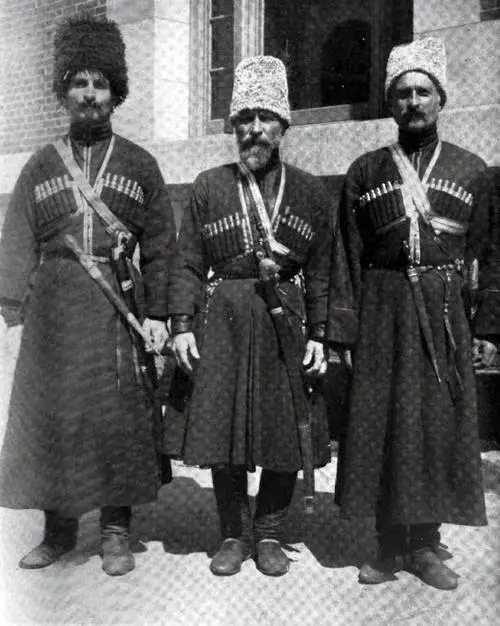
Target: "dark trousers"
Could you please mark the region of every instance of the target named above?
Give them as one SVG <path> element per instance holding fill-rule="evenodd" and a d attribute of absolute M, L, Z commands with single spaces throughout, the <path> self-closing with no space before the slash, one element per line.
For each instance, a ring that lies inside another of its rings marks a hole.
<path fill-rule="evenodd" d="M 60 545 L 68 548 L 76 546 L 78 527 L 78 518 L 64 517 L 52 511 L 44 510 L 45 519 L 44 536 L 44 541 L 51 545 Z"/>
<path fill-rule="evenodd" d="M 411 553 L 426 548 L 435 549 L 439 546 L 441 537 L 439 531 L 440 523 L 426 523 L 406 526 L 402 525 L 397 525 L 385 526 L 381 524 L 377 524 L 377 530 L 379 545 L 381 549 L 385 554 L 392 555 Z"/>
<path fill-rule="evenodd" d="M 71 517 L 65 517 L 53 511 L 45 510 L 45 536 L 48 541 L 54 543 L 71 543 L 75 540 L 78 527 L 78 519 Z M 100 522 L 101 532 L 107 529 L 116 529 L 128 532 L 130 525 L 132 512 L 130 507 L 103 506 L 101 510 Z"/>
<path fill-rule="evenodd" d="M 297 476 L 297 472 L 276 472 L 269 470 L 262 470 L 254 517 L 252 518 L 247 490 L 248 486 L 247 471 L 245 467 L 225 465 L 221 467 L 212 468 L 212 476 L 215 495 L 220 521 L 221 534 L 223 539 L 232 538 L 238 538 L 250 544 L 265 539 L 282 540 L 284 522 L 293 494 Z"/>
<path fill-rule="evenodd" d="M 101 533 L 105 534 L 108 532 L 123 532 L 128 533 L 132 514 L 131 507 L 123 506 L 119 507 L 115 506 L 105 506 L 101 508 L 100 523 Z"/>

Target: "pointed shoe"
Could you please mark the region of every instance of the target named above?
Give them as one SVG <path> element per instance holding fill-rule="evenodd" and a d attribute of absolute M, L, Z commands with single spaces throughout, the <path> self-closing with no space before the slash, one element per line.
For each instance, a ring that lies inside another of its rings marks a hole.
<path fill-rule="evenodd" d="M 19 567 L 23 569 L 40 569 L 49 566 L 59 559 L 64 554 L 70 551 L 74 548 L 74 544 L 60 544 L 50 542 L 44 539 L 41 544 L 34 548 L 19 561 Z"/>
<path fill-rule="evenodd" d="M 399 555 L 392 555 L 380 556 L 380 555 L 372 561 L 363 564 L 359 571 L 358 578 L 358 582 L 361 584 L 365 584 L 374 585 L 397 580 L 395 574 L 403 568 L 403 556 Z"/>
<path fill-rule="evenodd" d="M 441 590 L 453 590 L 457 588 L 459 576 L 443 563 L 433 549 L 427 549 L 415 551 L 411 556 L 411 561 L 407 569 L 421 579 L 425 584 Z"/>
<path fill-rule="evenodd" d="M 281 548 L 280 543 L 276 540 L 260 540 L 256 546 L 256 564 L 258 569 L 264 574 L 270 576 L 281 576 L 285 574 L 289 571 L 289 560 L 288 558 Z"/>
<path fill-rule="evenodd" d="M 210 564 L 210 569 L 213 574 L 219 576 L 230 576 L 238 573 L 241 569 L 242 563 L 251 556 L 251 549 L 245 542 L 239 539 L 229 538 L 223 541 L 218 551 L 214 556 Z"/>

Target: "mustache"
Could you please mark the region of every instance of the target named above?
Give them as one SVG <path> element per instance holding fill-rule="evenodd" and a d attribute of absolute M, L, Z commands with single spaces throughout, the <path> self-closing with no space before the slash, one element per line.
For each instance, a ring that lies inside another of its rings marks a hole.
<path fill-rule="evenodd" d="M 80 110 L 97 110 L 101 108 L 103 104 L 94 101 L 92 102 L 84 102 L 79 105 Z"/>
<path fill-rule="evenodd" d="M 424 119 L 426 114 L 420 111 L 410 111 L 404 115 L 404 119 L 408 120 L 415 119 Z"/>
<path fill-rule="evenodd" d="M 272 144 L 269 141 L 261 136 L 249 136 L 249 137 L 241 139 L 240 144 L 240 148 L 244 150 L 249 149 L 253 147 L 257 147 L 261 146 L 264 147 L 268 147 Z"/>

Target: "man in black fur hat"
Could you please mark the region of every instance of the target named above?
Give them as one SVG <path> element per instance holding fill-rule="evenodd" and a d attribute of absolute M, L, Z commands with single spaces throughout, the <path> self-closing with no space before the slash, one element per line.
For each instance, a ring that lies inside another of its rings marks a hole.
<path fill-rule="evenodd" d="M 158 350 L 166 340 L 166 284 L 175 231 L 168 193 L 155 159 L 142 148 L 113 133 L 110 120 L 112 112 L 129 95 L 124 41 L 115 22 L 80 18 L 61 25 L 55 37 L 54 91 L 72 119 L 67 137 L 36 152 L 26 164 L 15 187 L 5 221 L 0 249 L 0 295 L 3 315 L 10 326 L 24 324 L 0 468 L 0 506 L 45 511 L 44 541 L 19 562 L 24 569 L 47 567 L 76 545 L 78 517 L 94 508 L 101 508 L 103 570 L 110 575 L 122 575 L 135 568 L 128 537 L 132 505 L 155 500 L 159 482 L 152 423 L 145 407 L 144 392 L 128 325 L 82 265 L 86 263 L 100 271 L 101 278 L 118 291 L 111 250 L 131 258 L 138 241 L 142 277 L 128 261 L 143 308 L 143 335 Z"/>

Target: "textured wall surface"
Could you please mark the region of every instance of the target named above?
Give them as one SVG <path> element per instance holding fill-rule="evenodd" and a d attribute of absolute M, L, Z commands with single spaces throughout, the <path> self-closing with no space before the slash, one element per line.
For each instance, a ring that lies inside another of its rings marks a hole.
<path fill-rule="evenodd" d="M 63 132 L 67 125 L 67 118 L 52 91 L 53 39 L 56 23 L 83 10 L 95 15 L 106 15 L 106 0 L 19 0 L 15 2 L 4 0 L 0 4 L 0 85 L 0 155 L 30 151 Z"/>

